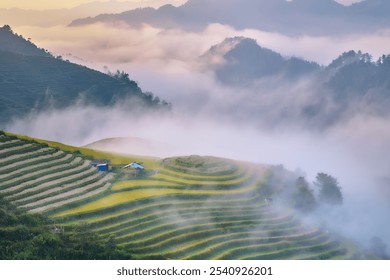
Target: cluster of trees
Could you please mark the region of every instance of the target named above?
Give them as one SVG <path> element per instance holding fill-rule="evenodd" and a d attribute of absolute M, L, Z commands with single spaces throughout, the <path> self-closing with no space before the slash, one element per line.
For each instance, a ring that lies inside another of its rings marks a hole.
<path fill-rule="evenodd" d="M 328 174 L 324 173 L 318 173 L 316 177 L 314 184 L 318 189 L 318 202 L 329 205 L 341 205 L 343 202 L 343 197 L 340 186 L 336 178 Z M 292 199 L 294 203 L 296 209 L 302 212 L 309 212 L 315 209 L 317 205 L 317 201 L 314 195 L 313 191 L 304 177 L 299 177 L 296 181 L 295 185 L 294 194 Z"/>
<path fill-rule="evenodd" d="M 341 190 L 341 188 L 336 178 L 332 177 L 332 176 L 325 173 L 318 173 L 316 179 L 317 180 L 313 183 L 319 188 L 319 201 L 327 204 L 334 205 L 341 205 L 343 202 L 343 196 Z"/>
<path fill-rule="evenodd" d="M 133 81 L 129 78 L 129 74 L 123 71 L 121 71 L 117 70 L 116 72 L 112 72 L 108 70 L 107 71 L 107 75 L 108 75 L 113 78 L 114 78 L 119 81 L 123 82 L 125 84 L 130 85 L 136 87 L 138 87 L 138 84 L 134 81 Z"/>
<path fill-rule="evenodd" d="M 14 260 L 21 259 L 36 260 L 59 259 L 84 260 L 97 259 L 133 259 L 130 253 L 119 248 L 116 243 L 114 236 L 104 239 L 92 231 L 87 224 L 83 224 L 73 227 L 62 228 L 56 227 L 53 223 L 42 216 L 37 214 L 31 214 L 17 208 L 2 198 L 0 198 L 0 259 L 5 260 L 9 259 Z"/>
<path fill-rule="evenodd" d="M 322 206 L 332 207 L 343 205 L 343 195 L 340 184 L 336 178 L 326 173 L 318 173 L 312 185 L 302 176 L 297 178 L 297 175 L 284 169 L 283 166 L 274 166 L 270 171 L 265 181 L 258 185 L 258 190 L 261 196 L 268 201 L 277 200 L 282 201 L 283 205 L 288 205 L 300 213 L 307 214 L 313 212 L 317 207 Z M 390 259 L 390 256 L 387 249 L 387 244 L 379 237 L 376 236 L 371 239 L 370 244 L 364 254 L 368 254 L 368 258 Z M 317 187 L 316 195 L 311 186 Z"/>
<path fill-rule="evenodd" d="M 129 86 L 136 87 L 138 87 L 138 84 L 134 81 L 130 79 L 129 74 L 123 71 L 117 70 L 116 72 L 112 72 L 105 66 L 106 71 L 109 76 Z M 153 96 L 155 95 L 151 92 L 144 92 L 145 95 L 151 103 L 152 104 L 158 105 L 160 104 L 167 108 L 171 108 L 172 104 L 164 100 L 162 100 L 157 96 Z"/>
<path fill-rule="evenodd" d="M 388 64 L 390 61 L 390 55 L 383 55 L 379 57 L 377 61 L 373 61 L 373 57 L 371 54 L 367 53 L 363 53 L 361 50 L 357 51 L 357 52 L 353 50 L 346 52 L 342 53 L 339 57 L 332 61 L 332 63 L 328 66 L 331 67 L 341 67 L 344 65 L 355 62 L 369 63 L 375 66 L 379 66 L 384 64 Z"/>
<path fill-rule="evenodd" d="M 268 200 L 274 197 L 280 197 L 286 200 L 292 207 L 301 212 L 307 213 L 312 211 L 316 208 L 318 204 L 329 205 L 334 206 L 343 204 L 343 195 L 339 183 L 335 177 L 325 173 L 318 173 L 313 184 L 318 188 L 318 195 L 315 196 L 314 191 L 310 186 L 310 185 L 304 177 L 300 177 L 296 178 L 294 174 L 287 171 L 281 166 L 275 166 L 271 171 L 265 181 L 259 187 L 259 191 L 262 197 L 264 197 Z"/>

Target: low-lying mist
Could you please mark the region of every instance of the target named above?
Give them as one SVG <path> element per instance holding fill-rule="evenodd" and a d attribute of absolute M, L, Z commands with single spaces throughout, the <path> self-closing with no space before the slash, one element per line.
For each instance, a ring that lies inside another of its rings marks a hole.
<path fill-rule="evenodd" d="M 221 42 L 228 37 L 241 36 L 255 39 L 263 47 L 268 48 L 287 56 L 295 56 L 326 65 L 343 52 L 353 49 L 372 54 L 375 59 L 389 51 L 389 29 L 384 29 L 368 34 L 363 33 L 346 36 L 290 36 L 283 34 L 252 29 L 246 29 L 238 30 L 230 26 L 216 23 L 208 26 L 200 32 L 187 32 L 178 28 L 166 29 L 144 25 L 140 27 L 132 27 L 122 22 L 107 24 L 98 23 L 91 25 L 76 27 L 68 27 L 60 24 L 49 27 L 40 27 L 27 24 L 13 27 L 15 32 L 29 38 L 39 46 L 43 46 L 55 54 L 64 56 L 71 54 L 91 63 L 101 70 L 100 65 L 111 65 L 115 63 L 129 63 L 152 64 L 156 62 L 172 65 L 176 62 L 192 62 L 212 46 Z"/>
<path fill-rule="evenodd" d="M 133 115 L 132 110 L 119 106 L 111 108 L 79 107 L 43 112 L 25 119 L 16 121 L 5 128 L 10 131 L 80 146 L 102 139 L 116 137 L 137 137 L 153 143 L 154 147 L 148 155 L 163 157 L 182 155 L 210 155 L 266 164 L 282 164 L 289 170 L 299 170 L 305 174 L 309 182 L 313 181 L 317 172 L 327 172 L 339 180 L 345 199 L 342 214 L 321 213 L 322 219 L 327 221 L 329 226 L 367 245 L 373 236 L 377 236 L 390 243 L 390 227 L 386 221 L 390 212 L 389 170 L 390 162 L 390 151 L 386 148 L 390 140 L 389 120 L 364 116 L 357 117 L 325 131 L 312 131 L 301 128 L 283 126 L 271 128 L 260 128 L 249 121 L 223 121 L 219 118 L 214 119 L 209 116 L 176 114 L 162 115 L 150 113 Z M 134 142 L 124 143 L 120 146 L 116 142 L 109 150 L 134 154 L 146 154 L 145 149 L 138 149 Z"/>

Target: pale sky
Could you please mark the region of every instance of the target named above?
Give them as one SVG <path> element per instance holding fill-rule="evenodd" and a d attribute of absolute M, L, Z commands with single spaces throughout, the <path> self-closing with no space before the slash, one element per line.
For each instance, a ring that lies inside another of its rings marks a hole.
<path fill-rule="evenodd" d="M 27 9 L 42 10 L 49 9 L 68 8 L 72 8 L 81 4 L 89 3 L 90 2 L 94 2 L 94 0 L 65 0 L 67 1 L 59 0 L 33 0 L 35 1 L 27 0 L 0 0 L 0 8 L 18 8 Z M 115 0 L 118 2 L 135 2 L 133 3 L 144 2 L 144 3 L 151 2 L 155 3 L 157 2 L 161 2 L 161 5 L 170 3 L 171 4 L 179 4 L 183 2 L 183 0 Z M 100 0 L 100 2 L 110 2 L 107 0 Z"/>
<path fill-rule="evenodd" d="M 0 0 L 0 8 L 18 8 L 40 10 L 48 9 L 67 8 L 71 8 L 79 5 L 84 3 L 93 2 L 93 0 L 65 0 L 67 1 L 59 0 L 33 0 L 35 1 L 27 0 Z M 171 4 L 180 4 L 186 1 L 181 0 L 151 0 L 153 1 L 147 0 L 116 0 L 119 2 L 135 2 L 133 3 L 142 2 L 161 2 L 161 5 L 170 3 Z M 338 2 L 345 4 L 350 4 L 354 2 L 359 2 L 363 0 L 335 0 Z M 104 0 L 100 2 L 108 2 L 108 0 Z"/>

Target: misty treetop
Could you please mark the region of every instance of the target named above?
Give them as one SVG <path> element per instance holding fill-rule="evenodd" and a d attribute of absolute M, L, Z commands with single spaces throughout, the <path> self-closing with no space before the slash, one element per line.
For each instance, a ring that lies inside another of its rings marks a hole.
<path fill-rule="evenodd" d="M 315 208 L 317 203 L 312 189 L 310 187 L 307 181 L 304 177 L 300 176 L 296 181 L 295 186 L 295 190 L 293 194 L 294 207 L 299 211 L 307 213 L 308 212 L 312 212 Z"/>
<path fill-rule="evenodd" d="M 258 192 L 260 195 L 268 200 L 278 200 L 291 207 L 301 213 L 314 213 L 319 203 L 331 206 L 341 205 L 343 202 L 343 195 L 337 179 L 331 175 L 321 172 L 317 174 L 315 183 L 313 183 L 315 187 L 319 188 L 318 196 L 316 196 L 312 187 L 304 177 L 287 170 L 283 166 L 279 165 L 270 168 L 267 173 L 264 181 L 258 185 Z"/>
<path fill-rule="evenodd" d="M 319 201 L 326 204 L 333 205 L 341 205 L 343 202 L 343 196 L 338 182 L 337 179 L 325 173 L 318 173 L 316 177 L 316 181 L 314 183 L 319 189 Z"/>
<path fill-rule="evenodd" d="M 283 166 L 279 165 L 270 168 L 264 181 L 258 185 L 259 190 L 258 191 L 260 195 L 266 199 L 266 201 L 278 200 L 283 202 L 283 204 L 287 205 L 298 212 L 307 214 L 313 212 L 317 206 L 317 202 L 314 193 L 306 179 L 302 176 L 297 177 L 297 174 L 286 170 Z"/>

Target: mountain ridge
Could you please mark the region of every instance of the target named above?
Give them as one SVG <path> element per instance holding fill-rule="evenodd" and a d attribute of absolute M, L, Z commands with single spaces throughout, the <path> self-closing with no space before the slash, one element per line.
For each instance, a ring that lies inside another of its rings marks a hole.
<path fill-rule="evenodd" d="M 277 75 L 290 80 L 295 80 L 303 77 L 320 69 L 320 67 L 317 63 L 311 62 L 295 57 L 287 58 L 278 53 L 266 48 L 261 47 L 254 39 L 242 37 L 234 37 L 232 38 L 227 38 L 221 43 L 210 48 L 202 57 L 207 63 L 211 63 L 218 79 L 222 82 L 228 84 L 244 85 L 258 79 Z"/>
<path fill-rule="evenodd" d="M 76 19 L 68 26 L 76 26 L 92 24 L 99 22 L 112 22 L 121 21 L 136 27 L 148 24 L 158 28 L 181 28 L 192 31 L 203 30 L 208 24 L 217 23 L 233 26 L 237 29 L 253 28 L 267 31 L 293 35 L 308 34 L 312 35 L 349 34 L 375 31 L 390 26 L 390 19 L 386 16 L 390 10 L 390 5 L 386 2 L 378 0 L 368 0 L 348 6 L 340 4 L 333 0 L 323 0 L 314 4 L 313 1 L 301 0 L 288 1 L 280 0 L 263 0 L 254 2 L 233 0 L 220 1 L 189 0 L 183 5 L 176 7 L 169 5 L 164 6 L 157 9 L 151 8 L 133 10 L 114 15 L 100 15 L 93 18 Z M 239 17 L 238 14 L 245 14 L 245 17 Z M 375 17 L 372 15 L 380 15 Z"/>
<path fill-rule="evenodd" d="M 291 122 L 315 129 L 325 129 L 349 119 L 359 112 L 382 117 L 388 116 L 388 107 L 390 103 L 390 97 L 388 93 L 390 89 L 390 55 L 384 55 L 374 62 L 370 54 L 359 51 L 351 51 L 345 52 L 333 60 L 329 65 L 321 66 L 316 63 L 293 57 L 285 57 L 278 53 L 262 47 L 253 39 L 241 37 L 235 37 L 226 39 L 219 44 L 213 46 L 199 58 L 205 69 L 212 72 L 221 86 L 229 86 L 239 90 L 247 89 L 248 93 L 242 95 L 241 105 L 252 108 L 244 110 L 245 114 L 240 111 L 236 114 L 253 119 L 254 115 L 258 119 L 268 119 L 267 123 L 273 126 L 282 122 Z M 263 99 L 272 94 L 284 104 L 283 100 L 296 99 L 297 103 L 291 103 L 283 105 L 274 104 L 279 111 L 277 115 L 290 116 L 281 120 L 277 118 L 273 119 L 266 113 L 268 109 L 263 107 Z M 292 89 L 300 84 L 304 85 L 296 92 Z M 245 103 L 248 98 L 250 105 Z M 235 112 L 235 108 L 230 109 Z"/>

